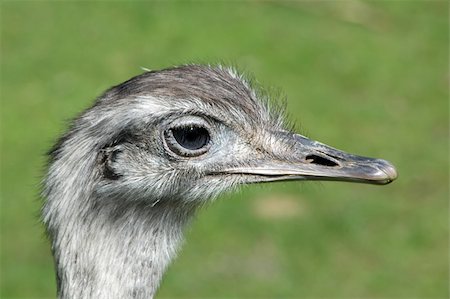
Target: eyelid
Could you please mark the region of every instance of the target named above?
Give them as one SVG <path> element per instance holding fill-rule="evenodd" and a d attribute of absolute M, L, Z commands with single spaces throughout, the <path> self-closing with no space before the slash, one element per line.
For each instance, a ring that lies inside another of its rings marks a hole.
<path fill-rule="evenodd" d="M 172 127 L 176 127 L 183 126 L 181 127 L 188 126 L 199 126 L 210 127 L 211 125 L 211 121 L 207 118 L 195 115 L 191 115 L 187 116 L 184 116 L 176 119 L 172 121 L 171 125 Z"/>
<path fill-rule="evenodd" d="M 199 123 L 191 122 L 193 123 L 188 122 L 187 123 L 179 124 L 181 125 L 176 125 L 170 128 L 169 130 L 178 129 L 176 128 L 191 127 L 205 127 L 203 128 L 207 129 L 205 126 L 201 125 L 197 124 Z"/>

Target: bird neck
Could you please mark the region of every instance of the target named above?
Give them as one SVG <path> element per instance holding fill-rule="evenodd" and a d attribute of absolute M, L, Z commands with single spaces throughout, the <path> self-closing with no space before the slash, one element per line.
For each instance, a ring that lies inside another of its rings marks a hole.
<path fill-rule="evenodd" d="M 58 278 L 58 292 L 60 298 L 152 298 L 158 287 L 163 274 L 178 248 L 182 239 L 183 229 L 188 221 L 194 213 L 195 207 L 180 207 L 170 201 L 164 201 L 149 206 L 148 203 L 133 203 L 119 209 L 102 204 L 102 208 L 96 212 L 82 217 L 67 219 L 68 222 L 60 226 L 60 230 L 54 235 L 53 248 Z"/>

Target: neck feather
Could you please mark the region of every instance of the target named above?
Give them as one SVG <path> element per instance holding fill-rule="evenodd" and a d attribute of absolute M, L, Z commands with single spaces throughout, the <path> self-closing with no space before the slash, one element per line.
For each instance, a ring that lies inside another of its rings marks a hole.
<path fill-rule="evenodd" d="M 152 298 L 158 287 L 162 276 L 182 241 L 183 229 L 194 213 L 196 207 L 188 206 L 179 207 L 177 203 L 171 200 L 167 200 L 153 205 L 142 203 L 130 203 L 119 209 L 114 205 L 102 204 L 100 209 L 93 207 L 89 209 L 91 213 L 76 217 L 69 215 L 50 231 L 53 239 L 52 245 L 57 273 L 58 293 L 60 298 Z"/>
<path fill-rule="evenodd" d="M 58 298 L 152 298 L 156 291 L 162 276 L 181 242 L 184 228 L 195 213 L 196 205 L 184 203 L 180 199 L 170 198 L 156 200 L 149 198 L 136 199 L 128 194 L 116 195 L 110 198 L 105 194 L 97 194 L 95 186 L 100 181 L 101 173 L 97 166 L 99 158 L 93 154 L 98 142 L 91 138 L 73 136 L 74 132 L 64 137 L 54 152 L 44 184 L 43 195 L 46 199 L 42 211 L 42 216 L 51 240 L 57 275 Z"/>

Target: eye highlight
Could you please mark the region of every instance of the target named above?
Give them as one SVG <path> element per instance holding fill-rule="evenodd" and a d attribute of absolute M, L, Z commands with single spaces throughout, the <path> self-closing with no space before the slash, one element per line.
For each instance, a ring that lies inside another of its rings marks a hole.
<path fill-rule="evenodd" d="M 182 156 L 189 157 L 198 156 L 205 153 L 209 149 L 210 141 L 210 133 L 205 127 L 197 125 L 191 124 L 193 125 L 187 125 L 175 127 L 170 129 L 165 132 L 165 136 L 166 142 L 170 150 L 176 154 Z"/>

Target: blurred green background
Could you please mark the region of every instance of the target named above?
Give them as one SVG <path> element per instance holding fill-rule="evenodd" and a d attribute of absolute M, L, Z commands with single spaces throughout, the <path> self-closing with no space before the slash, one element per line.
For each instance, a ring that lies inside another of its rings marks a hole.
<path fill-rule="evenodd" d="M 232 64 L 253 74 L 262 85 L 281 89 L 288 98 L 288 111 L 302 132 L 313 138 L 351 152 L 388 159 L 397 166 L 400 176 L 396 182 L 385 187 L 342 183 L 286 183 L 246 187 L 238 194 L 226 195 L 200 214 L 186 236 L 187 241 L 177 260 L 170 266 L 157 298 L 447 298 L 449 294 L 448 251 L 449 143 L 448 60 L 448 1 L 388 1 L 272 2 L 57 2 L 1 1 L 1 298 L 55 298 L 55 284 L 50 249 L 39 221 L 39 186 L 45 167 L 45 152 L 65 129 L 66 121 L 88 106 L 105 89 L 143 71 L 139 67 L 157 69 L 190 62 Z"/>

